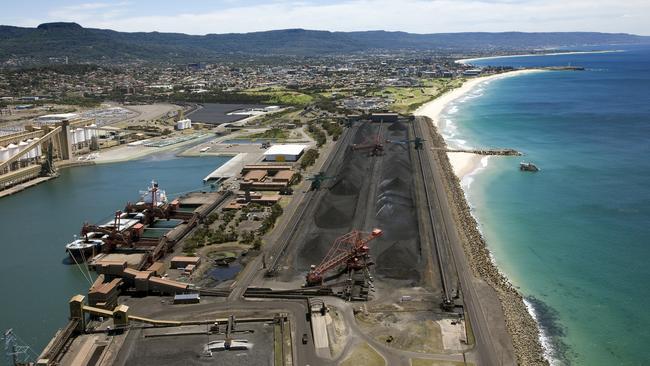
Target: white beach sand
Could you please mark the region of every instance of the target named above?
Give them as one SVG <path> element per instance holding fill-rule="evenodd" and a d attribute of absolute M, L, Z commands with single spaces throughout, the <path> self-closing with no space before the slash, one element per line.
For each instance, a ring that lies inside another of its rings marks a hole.
<path fill-rule="evenodd" d="M 424 116 L 429 117 L 437 128 L 440 128 L 441 114 L 449 103 L 461 97 L 482 83 L 497 79 L 531 73 L 541 72 L 545 70 L 537 69 L 529 69 L 525 70 L 517 70 L 494 75 L 484 76 L 467 80 L 461 87 L 454 89 L 431 101 L 423 105 L 414 112 L 414 115 Z M 447 153 L 455 173 L 461 181 L 464 176 L 471 173 L 481 166 L 481 160 L 482 156 L 474 154 L 453 152 L 454 153 Z"/>

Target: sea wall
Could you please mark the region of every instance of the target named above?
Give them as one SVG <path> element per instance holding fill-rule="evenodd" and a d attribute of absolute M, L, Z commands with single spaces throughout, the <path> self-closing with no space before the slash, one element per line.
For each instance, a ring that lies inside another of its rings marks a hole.
<path fill-rule="evenodd" d="M 536 322 L 527 310 L 521 295 L 501 273 L 493 263 L 485 241 L 480 232 L 476 221 L 471 212 L 458 178 L 454 172 L 447 155 L 445 141 L 429 118 L 423 117 L 428 119 L 434 146 L 434 157 L 442 169 L 445 183 L 445 187 L 461 240 L 462 240 L 467 258 L 475 276 L 480 277 L 493 287 L 497 293 L 503 309 L 507 328 L 511 336 L 517 359 L 518 365 L 549 365 L 549 361 L 544 358 L 544 351 L 540 341 L 540 333 Z"/>

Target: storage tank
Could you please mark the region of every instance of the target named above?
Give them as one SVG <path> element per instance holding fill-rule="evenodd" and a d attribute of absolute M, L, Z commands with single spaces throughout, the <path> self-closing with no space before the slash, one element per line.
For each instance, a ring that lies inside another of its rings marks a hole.
<path fill-rule="evenodd" d="M 22 153 L 25 149 L 28 144 L 28 142 L 24 141 L 20 141 L 18 145 L 19 148 L 18 153 Z M 20 156 L 19 160 L 26 160 L 28 159 L 27 154 Z"/>
<path fill-rule="evenodd" d="M 77 138 L 77 136 L 74 130 L 71 130 L 69 133 L 70 137 L 70 141 L 72 144 L 76 144 L 78 143 Z"/>
<path fill-rule="evenodd" d="M 2 146 L 0 146 L 0 162 L 4 162 L 4 161 L 8 160 L 9 156 L 9 151 L 6 147 Z"/>
<path fill-rule="evenodd" d="M 91 137 L 97 137 L 98 135 L 98 130 L 94 129 L 91 129 Z M 98 126 L 94 123 L 92 124 L 90 124 L 89 127 L 93 127 L 94 128 Z"/>
<path fill-rule="evenodd" d="M 77 128 L 75 131 L 75 132 L 77 136 L 77 143 L 81 143 L 85 141 L 85 137 L 84 130 L 83 128 Z"/>
<path fill-rule="evenodd" d="M 40 142 L 35 148 L 35 157 L 40 157 L 42 154 L 42 148 Z M 40 138 L 37 137 L 33 139 L 36 141 L 40 141 Z"/>
<path fill-rule="evenodd" d="M 88 128 L 84 128 L 84 140 L 87 141 L 91 140 L 92 135 L 92 131 Z"/>
<path fill-rule="evenodd" d="M 26 156 L 28 159 L 32 159 L 36 157 L 36 153 L 35 148 L 31 148 L 33 149 L 30 149 Z M 34 141 L 35 140 L 31 138 L 26 141 L 28 145 L 31 145 Z"/>
<path fill-rule="evenodd" d="M 19 150 L 19 149 L 18 145 L 12 143 L 7 146 L 7 148 L 9 153 L 8 156 L 7 160 L 11 158 L 17 154 Z"/>

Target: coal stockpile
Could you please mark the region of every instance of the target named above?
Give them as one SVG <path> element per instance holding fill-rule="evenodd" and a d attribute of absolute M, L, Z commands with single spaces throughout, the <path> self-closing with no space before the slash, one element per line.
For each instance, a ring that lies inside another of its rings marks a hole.
<path fill-rule="evenodd" d="M 340 146 L 346 149 L 343 157 L 329 168 L 326 174 L 336 176 L 335 180 L 323 184 L 319 199 L 313 201 L 314 207 L 312 217 L 304 217 L 294 238 L 297 256 L 287 264 L 294 269 L 294 275 L 304 275 L 311 264 L 319 264 L 331 247 L 336 238 L 354 229 L 369 230 L 376 227 L 384 230 L 384 235 L 370 243 L 371 255 L 376 265 L 373 270 L 379 279 L 406 281 L 414 285 L 420 282 L 422 267 L 416 209 L 413 197 L 414 188 L 413 173 L 408 144 L 384 143 L 384 155 L 371 157 L 368 150 Z M 366 123 L 358 127 L 351 139 L 351 144 L 363 145 L 374 143 L 377 132 L 381 127 L 381 141 L 390 140 L 397 141 L 408 140 L 408 124 L 401 122 L 390 124 Z"/>
<path fill-rule="evenodd" d="M 398 121 L 390 124 L 387 129 L 390 131 L 406 131 L 408 127 L 407 126 L 407 125 L 399 120 Z"/>
<path fill-rule="evenodd" d="M 355 206 L 351 200 L 345 197 L 337 197 L 333 195 L 329 195 L 329 197 L 320 204 L 314 218 L 316 226 L 323 229 L 330 229 L 345 228 L 349 226 L 354 216 Z"/>
<path fill-rule="evenodd" d="M 376 259 L 375 271 L 379 276 L 393 279 L 419 282 L 422 267 L 416 206 L 413 197 L 414 184 L 412 167 L 408 150 L 408 145 L 394 144 L 386 144 L 381 171 L 377 176 L 380 180 L 377 188 L 375 206 L 375 225 L 385 231 L 380 241 L 373 248 L 373 253 Z M 409 139 L 406 130 L 396 129 L 390 133 L 390 139 Z"/>

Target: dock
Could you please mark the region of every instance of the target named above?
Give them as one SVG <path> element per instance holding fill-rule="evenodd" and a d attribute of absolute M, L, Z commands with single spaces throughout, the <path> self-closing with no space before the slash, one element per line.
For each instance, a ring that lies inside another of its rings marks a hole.
<path fill-rule="evenodd" d="M 242 152 L 237 154 L 227 162 L 209 174 L 203 179 L 204 183 L 207 182 L 217 180 L 223 180 L 236 177 L 242 170 L 244 166 L 249 164 L 256 163 L 260 158 L 260 154 Z"/>
<path fill-rule="evenodd" d="M 23 183 L 18 184 L 4 190 L 0 191 L 0 198 L 15 194 L 33 186 L 34 186 L 52 179 L 58 177 L 58 175 L 54 175 L 52 176 L 48 176 L 36 178 Z"/>

